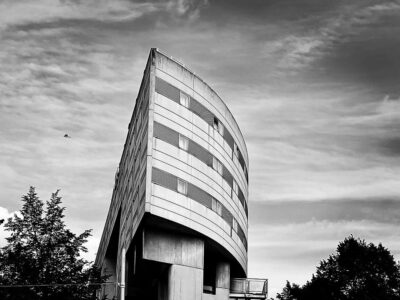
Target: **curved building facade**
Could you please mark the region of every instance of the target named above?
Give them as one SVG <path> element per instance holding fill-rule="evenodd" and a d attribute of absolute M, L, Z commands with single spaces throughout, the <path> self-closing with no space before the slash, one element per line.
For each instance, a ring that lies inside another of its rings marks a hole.
<path fill-rule="evenodd" d="M 96 260 L 104 272 L 111 275 L 111 281 L 123 283 L 118 286 L 107 286 L 101 293 L 128 299 L 141 298 L 152 299 L 228 299 L 230 286 L 234 277 L 247 277 L 248 221 L 248 157 L 245 142 L 235 119 L 223 101 L 205 82 L 178 62 L 168 57 L 156 49 L 151 49 L 130 124 L 116 179 L 111 204 Z"/>

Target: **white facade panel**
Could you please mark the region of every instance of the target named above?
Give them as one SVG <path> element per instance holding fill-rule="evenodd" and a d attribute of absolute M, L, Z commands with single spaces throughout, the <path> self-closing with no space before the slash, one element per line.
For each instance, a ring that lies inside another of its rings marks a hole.
<path fill-rule="evenodd" d="M 164 194 L 162 191 L 162 187 L 156 191 L 158 195 L 154 194 L 151 201 L 152 205 L 151 209 L 152 213 L 163 217 L 167 219 L 184 225 L 190 228 L 192 228 L 204 234 L 221 244 L 226 245 L 226 248 L 235 256 L 239 256 L 243 262 L 246 256 L 246 252 L 239 238 L 232 238 L 230 234 L 226 232 L 224 225 L 218 225 L 224 222 L 217 214 L 207 208 L 206 215 L 201 215 L 199 212 L 184 208 L 175 202 L 175 197 L 167 199 L 168 194 Z"/>
<path fill-rule="evenodd" d="M 204 128 L 206 131 L 202 130 L 193 123 L 190 124 L 193 126 L 181 126 L 180 119 L 184 125 L 191 118 L 184 118 L 182 120 L 180 115 L 174 113 L 174 116 L 169 118 L 171 120 L 175 122 L 178 126 L 172 129 L 179 131 L 179 128 L 184 127 L 185 135 L 193 140 L 207 149 L 212 153 L 216 153 L 221 161 L 223 161 L 225 166 L 231 170 L 229 171 L 233 174 L 240 185 L 242 190 L 245 191 L 247 188 L 247 184 L 244 176 L 243 171 L 239 163 L 236 165 L 232 163 L 232 150 L 223 138 L 214 128 L 210 126 L 203 120 L 201 121 L 205 124 Z M 171 100 L 159 94 L 159 99 L 161 98 L 164 100 L 155 103 L 166 109 L 163 105 L 169 102 L 169 105 L 178 106 L 182 107 L 182 106 Z M 194 119 L 200 117 L 190 112 Z M 187 130 L 191 128 L 192 135 L 188 135 Z M 156 112 L 162 115 L 158 108 Z M 186 111 L 190 111 L 187 108 L 182 108 Z M 202 139 L 198 139 L 199 136 Z"/>
<path fill-rule="evenodd" d="M 156 150 L 153 153 L 153 166 L 176 176 L 200 188 L 222 203 L 238 221 L 242 228 L 247 228 L 246 216 L 242 206 L 238 199 L 234 200 L 227 195 L 222 187 L 207 176 L 195 169 L 179 161 L 171 156 L 169 156 Z M 157 141 L 157 145 L 161 143 L 163 141 Z M 247 232 L 245 232 L 246 237 L 247 239 Z"/>

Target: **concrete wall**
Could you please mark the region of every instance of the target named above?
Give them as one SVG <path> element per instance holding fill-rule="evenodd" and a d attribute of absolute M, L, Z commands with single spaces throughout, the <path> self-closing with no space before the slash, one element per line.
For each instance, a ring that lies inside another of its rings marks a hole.
<path fill-rule="evenodd" d="M 172 265 L 170 269 L 169 276 L 168 287 L 169 285 L 168 294 L 168 300 L 202 300 L 203 284 L 203 270 L 201 269 L 179 265 Z"/>
<path fill-rule="evenodd" d="M 143 231 L 143 259 L 145 259 L 171 264 L 182 265 L 195 268 L 203 269 L 204 260 L 204 240 L 197 238 L 180 234 L 176 234 L 169 231 L 156 230 L 149 228 L 145 228 Z"/>

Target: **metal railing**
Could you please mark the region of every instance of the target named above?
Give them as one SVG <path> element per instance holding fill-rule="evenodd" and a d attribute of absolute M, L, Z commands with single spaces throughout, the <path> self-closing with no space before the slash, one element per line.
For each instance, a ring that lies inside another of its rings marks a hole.
<path fill-rule="evenodd" d="M 268 290 L 268 280 L 264 279 L 241 278 L 232 278 L 231 281 L 230 293 L 233 294 L 238 294 L 249 295 L 244 297 L 251 298 L 251 295 L 257 296 L 261 296 L 261 298 L 265 298 L 267 294 Z"/>

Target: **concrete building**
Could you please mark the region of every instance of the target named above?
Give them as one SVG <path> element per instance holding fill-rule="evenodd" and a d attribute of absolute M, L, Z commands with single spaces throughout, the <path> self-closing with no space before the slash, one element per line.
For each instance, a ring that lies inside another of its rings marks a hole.
<path fill-rule="evenodd" d="M 111 203 L 95 263 L 102 267 L 102 271 L 111 275 L 109 280 L 117 284 L 105 285 L 101 292 L 110 298 L 127 299 L 174 300 L 253 299 L 266 297 L 266 280 L 246 280 L 247 270 L 248 227 L 248 157 L 245 142 L 236 121 L 223 101 L 205 82 L 184 66 L 155 49 L 151 49 L 131 120 L 119 167 L 115 177 L 115 183 Z"/>

